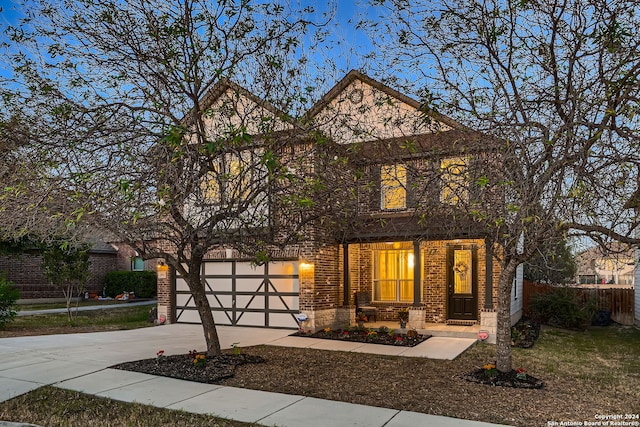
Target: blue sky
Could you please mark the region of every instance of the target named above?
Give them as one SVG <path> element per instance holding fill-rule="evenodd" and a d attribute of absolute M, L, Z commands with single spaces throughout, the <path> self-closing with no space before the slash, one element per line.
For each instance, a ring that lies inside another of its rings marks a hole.
<path fill-rule="evenodd" d="M 336 13 L 334 21 L 331 24 L 331 33 L 347 44 L 356 47 L 362 52 L 363 47 L 367 50 L 371 46 L 363 31 L 354 30 L 360 16 L 372 16 L 372 8 L 366 5 L 366 0 L 335 0 Z M 16 24 L 21 15 L 19 7 L 15 5 L 11 0 L 0 0 L 0 28 L 4 29 L 8 24 Z M 328 2 L 308 0 L 299 0 L 298 3 L 302 7 L 309 5 L 313 6 L 316 10 L 316 14 L 319 20 L 323 19 L 323 14 L 330 12 Z"/>
<path fill-rule="evenodd" d="M 15 23 L 18 15 L 16 11 L 14 6 L 10 0 L 0 0 L 0 7 L 2 10 L 0 13 L 0 25 L 3 29 L 8 23 Z"/>
<path fill-rule="evenodd" d="M 318 21 L 322 21 L 326 13 L 331 13 L 331 6 L 335 7 L 335 15 L 327 30 L 330 35 L 332 49 L 324 51 L 316 57 L 315 65 L 321 72 L 329 74 L 329 70 L 336 70 L 335 76 L 326 76 L 338 80 L 351 69 L 360 69 L 366 73 L 368 69 L 364 54 L 372 50 L 372 46 L 363 30 L 356 30 L 356 25 L 361 17 L 366 16 L 371 18 L 375 16 L 374 9 L 366 4 L 368 0 L 331 0 L 327 1 L 307 0 L 286 0 L 291 1 L 292 7 L 300 8 L 311 6 L 315 9 Z M 17 24 L 21 15 L 19 7 L 10 0 L 0 0 L 0 34 L 9 25 Z M 7 76 L 10 68 L 7 64 L 0 64 L 0 76 Z M 305 44 L 309 46 L 313 45 L 313 40 L 306 40 Z M 328 64 L 334 62 L 335 66 Z"/>

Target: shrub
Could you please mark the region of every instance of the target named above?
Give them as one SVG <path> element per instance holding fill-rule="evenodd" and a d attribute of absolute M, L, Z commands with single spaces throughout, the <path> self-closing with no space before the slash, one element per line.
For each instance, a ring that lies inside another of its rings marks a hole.
<path fill-rule="evenodd" d="M 137 298 L 150 298 L 156 295 L 157 286 L 156 273 L 152 271 L 114 271 L 106 274 L 105 279 L 105 296 L 113 298 L 125 291 L 128 292 L 134 292 Z"/>
<path fill-rule="evenodd" d="M 12 320 L 17 315 L 17 308 L 16 303 L 20 296 L 20 293 L 17 287 L 15 287 L 13 283 L 7 280 L 4 274 L 0 274 L 0 328 Z"/>
<path fill-rule="evenodd" d="M 590 323 L 597 309 L 595 300 L 591 298 L 585 301 L 580 296 L 578 290 L 567 287 L 555 287 L 550 292 L 535 294 L 532 296 L 529 308 L 534 319 L 542 323 L 561 328 L 579 330 L 585 329 Z"/>

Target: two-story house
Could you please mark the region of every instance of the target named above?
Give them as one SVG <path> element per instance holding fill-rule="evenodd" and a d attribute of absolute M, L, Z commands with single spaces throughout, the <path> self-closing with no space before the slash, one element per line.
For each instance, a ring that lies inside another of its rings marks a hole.
<path fill-rule="evenodd" d="M 321 223 L 309 231 L 308 240 L 285 249 L 264 265 L 256 266 L 233 250 L 224 247 L 212 252 L 203 270 L 205 280 L 211 280 L 210 299 L 216 323 L 222 325 L 298 328 L 298 313 L 306 314 L 305 328 L 315 330 L 354 322 L 354 294 L 364 292 L 377 310 L 378 320 L 395 320 L 400 308 L 410 308 L 410 327 L 422 328 L 428 323 L 457 324 L 478 324 L 492 335 L 495 331 L 496 285 L 500 269 L 492 254 L 500 249 L 486 245 L 483 232 L 470 217 L 469 203 L 477 189 L 467 183 L 477 180 L 470 165 L 481 160 L 486 163 L 495 157 L 489 138 L 435 112 L 426 110 L 416 101 L 356 71 L 351 71 L 306 113 L 299 128 L 321 133 L 335 151 L 336 165 L 348 178 L 350 189 L 339 193 L 343 218 L 329 231 Z M 200 322 L 184 280 L 169 272 L 159 275 L 159 310 L 172 322 Z M 514 321 L 519 318 L 522 277 L 520 273 L 516 281 L 511 309 Z M 322 152 L 326 157 L 328 147 L 324 144 Z M 329 197 L 326 203 L 338 203 Z"/>

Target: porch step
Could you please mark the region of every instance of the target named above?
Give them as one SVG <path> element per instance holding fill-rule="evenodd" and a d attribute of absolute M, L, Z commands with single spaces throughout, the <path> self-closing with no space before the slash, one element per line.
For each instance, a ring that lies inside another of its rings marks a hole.
<path fill-rule="evenodd" d="M 474 339 L 478 339 L 478 333 L 480 329 L 480 325 L 476 323 L 470 325 L 450 324 L 448 322 L 439 324 L 427 323 L 424 329 L 425 333 L 435 337 L 469 338 Z"/>
<path fill-rule="evenodd" d="M 476 331 L 451 330 L 436 329 L 425 329 L 421 330 L 418 330 L 420 333 L 430 335 L 434 337 L 464 338 L 477 339 L 478 337 L 478 332 Z"/>

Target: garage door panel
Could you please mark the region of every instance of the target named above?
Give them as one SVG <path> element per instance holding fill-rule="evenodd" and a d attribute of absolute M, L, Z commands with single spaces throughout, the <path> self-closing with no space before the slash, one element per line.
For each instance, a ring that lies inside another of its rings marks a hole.
<path fill-rule="evenodd" d="M 189 291 L 188 285 L 187 284 L 185 280 L 181 278 L 177 278 L 176 281 L 176 290 L 179 291 Z"/>
<path fill-rule="evenodd" d="M 248 312 L 244 312 L 237 322 L 237 326 L 265 326 L 265 313 Z"/>
<path fill-rule="evenodd" d="M 260 276 L 264 275 L 264 266 L 257 266 L 249 262 L 236 262 L 236 275 L 242 276 L 243 275 Z"/>
<path fill-rule="evenodd" d="M 232 273 L 232 263 L 228 262 L 206 262 L 204 265 L 204 271 L 205 275 L 226 275 L 230 276 Z"/>
<path fill-rule="evenodd" d="M 269 297 L 269 310 L 288 310 L 294 307 L 299 307 L 299 298 L 296 296 L 284 296 L 280 297 Z"/>
<path fill-rule="evenodd" d="M 230 295 L 222 295 L 218 294 L 216 295 L 209 295 L 207 296 L 209 303 L 212 308 L 231 308 L 233 301 L 233 296 L 229 294 Z"/>
<path fill-rule="evenodd" d="M 201 320 L 199 315 L 197 311 L 195 310 L 191 310 L 185 309 L 180 315 L 180 322 L 189 323 L 201 323 Z"/>
<path fill-rule="evenodd" d="M 261 309 L 261 310 L 265 309 L 264 296 L 260 295 L 256 296 L 246 295 L 236 295 L 236 307 L 242 309 L 242 308 Z"/>
<path fill-rule="evenodd" d="M 193 307 L 194 305 L 192 298 L 191 299 L 191 294 L 177 294 L 176 297 L 176 305 L 179 307 L 183 307 L 188 305 Z"/>
<path fill-rule="evenodd" d="M 233 283 L 232 278 L 212 277 L 205 277 L 206 281 L 209 286 L 214 292 L 221 291 L 231 291 Z"/>
<path fill-rule="evenodd" d="M 254 293 L 258 291 L 262 287 L 263 283 L 263 278 L 262 277 L 258 278 L 236 278 L 236 292 L 250 292 Z"/>
<path fill-rule="evenodd" d="M 218 325 L 232 325 L 231 321 L 230 320 L 225 313 L 226 312 L 218 311 L 213 311 L 213 315 L 215 323 Z"/>
<path fill-rule="evenodd" d="M 260 266 L 253 265 L 249 262 L 229 260 L 227 261 L 206 261 L 203 268 L 208 286 L 206 292 L 216 323 L 222 325 L 296 328 L 297 324 L 293 316 L 298 313 L 299 307 L 298 261 L 279 261 Z M 177 322 L 200 323 L 196 310 L 182 309 L 186 306 L 193 307 L 193 301 L 189 301 L 190 293 L 176 294 L 176 306 Z M 178 276 L 176 280 L 176 291 L 188 291 L 185 281 Z"/>

